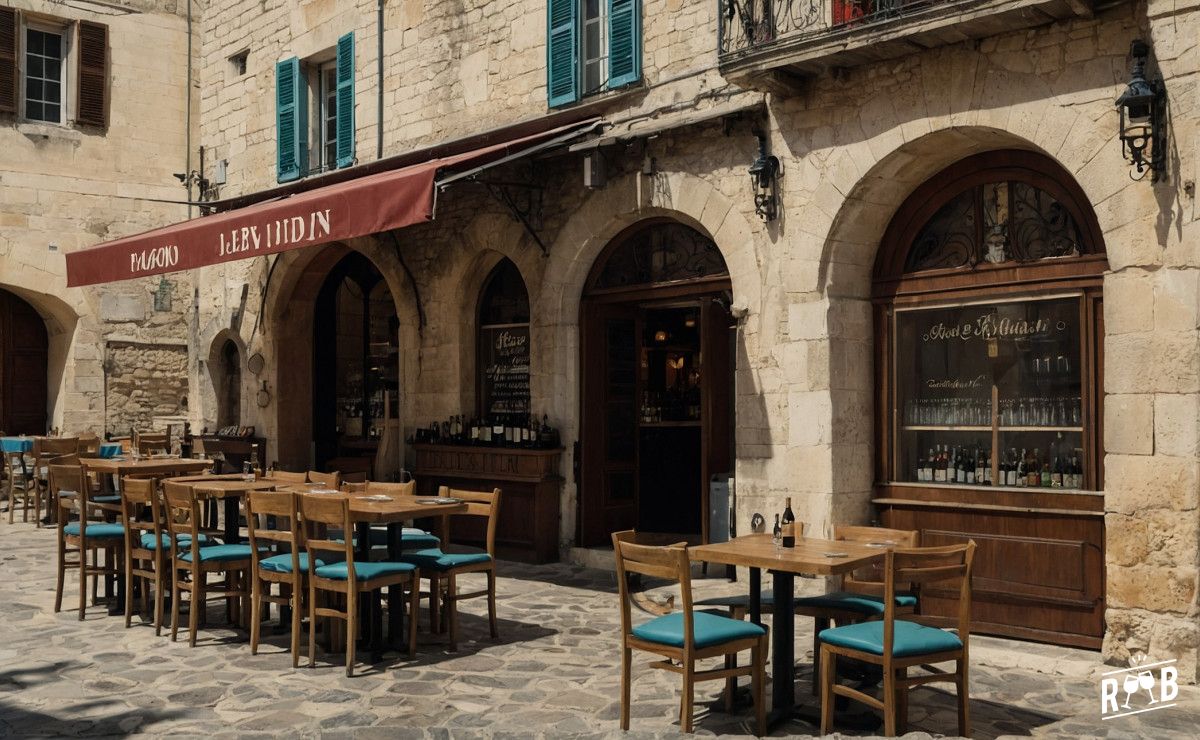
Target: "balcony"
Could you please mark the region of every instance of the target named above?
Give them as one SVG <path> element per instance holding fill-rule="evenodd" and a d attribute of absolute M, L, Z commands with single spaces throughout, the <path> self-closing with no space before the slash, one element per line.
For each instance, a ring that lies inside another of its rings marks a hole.
<path fill-rule="evenodd" d="M 928 0 L 909 2 L 902 0 L 721 0 L 718 41 L 720 68 L 727 79 L 742 86 L 777 92 L 793 92 L 804 79 L 838 68 L 846 68 L 891 59 L 932 48 L 1050 23 L 1056 20 L 1091 16 L 1091 0 Z"/>

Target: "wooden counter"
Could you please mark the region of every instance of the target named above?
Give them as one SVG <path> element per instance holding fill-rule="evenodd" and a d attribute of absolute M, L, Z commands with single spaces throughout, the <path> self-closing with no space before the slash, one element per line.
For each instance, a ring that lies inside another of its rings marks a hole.
<path fill-rule="evenodd" d="M 548 450 L 457 445 L 415 444 L 416 464 L 414 472 L 419 493 L 432 496 L 440 485 L 469 490 L 490 490 L 495 487 L 502 490 L 496 535 L 497 555 L 502 558 L 539 563 L 557 561 L 559 556 L 560 502 L 562 478 L 559 473 L 563 449 Z M 476 521 L 460 517 L 451 524 L 452 540 L 482 544 L 484 537 L 483 527 Z"/>

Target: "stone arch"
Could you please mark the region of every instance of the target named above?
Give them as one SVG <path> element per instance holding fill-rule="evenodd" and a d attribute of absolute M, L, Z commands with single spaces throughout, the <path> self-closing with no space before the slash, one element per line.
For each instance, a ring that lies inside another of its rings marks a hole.
<path fill-rule="evenodd" d="M 611 180 L 606 187 L 590 194 L 572 213 L 549 247 L 549 254 L 537 291 L 531 290 L 534 365 L 555 370 L 553 374 L 540 380 L 535 376 L 532 402 L 535 408 L 544 408 L 559 426 L 564 446 L 570 451 L 579 434 L 580 377 L 579 316 L 585 284 L 595 260 L 614 237 L 635 223 L 654 218 L 669 218 L 695 229 L 716 242 L 728 267 L 733 288 L 734 311 L 746 310 L 745 321 L 754 322 L 763 306 L 762 279 L 756 243 L 761 226 L 751 224 L 733 202 L 707 181 L 689 173 L 666 172 L 648 177 L 635 173 Z M 569 475 L 561 499 L 560 541 L 570 544 L 575 536 L 577 488 Z M 740 347 L 735 361 L 740 368 L 745 352 Z M 567 470 L 573 464 L 568 453 Z"/>
<path fill-rule="evenodd" d="M 202 404 L 203 409 L 213 408 L 215 414 L 211 420 L 217 427 L 230 424 L 239 424 L 244 415 L 245 403 L 248 396 L 245 371 L 247 358 L 245 343 L 241 336 L 231 329 L 227 328 L 218 332 L 209 343 L 209 353 L 205 359 L 207 382 L 201 387 L 205 397 Z M 234 375 L 228 371 L 225 354 L 230 343 L 234 348 L 238 372 Z M 224 408 L 225 404 L 230 392 L 229 383 L 237 383 L 237 408 Z M 206 426 L 211 419 L 205 419 Z"/>
<path fill-rule="evenodd" d="M 317 295 L 324 280 L 335 264 L 352 251 L 362 254 L 379 269 L 395 304 L 400 326 L 401 374 L 399 406 L 403 417 L 405 406 L 405 387 L 412 387 L 419 370 L 418 314 L 405 272 L 388 238 L 361 237 L 312 249 L 295 250 L 280 255 L 269 286 L 263 310 L 262 352 L 268 369 L 258 380 L 267 382 L 271 399 L 267 406 L 258 411 L 264 435 L 276 447 L 268 452 L 282 464 L 294 468 L 307 467 L 311 461 L 312 420 L 311 395 L 313 352 L 321 349 L 312 347 L 312 321 Z"/>

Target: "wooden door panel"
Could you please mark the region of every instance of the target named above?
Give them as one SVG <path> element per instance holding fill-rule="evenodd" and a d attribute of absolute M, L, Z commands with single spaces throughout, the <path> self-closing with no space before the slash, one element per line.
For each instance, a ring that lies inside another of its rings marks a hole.
<path fill-rule="evenodd" d="M 10 434 L 42 434 L 46 432 L 47 382 L 47 354 L 48 340 L 44 322 L 39 314 L 27 303 L 13 294 L 0 290 L 0 429 Z"/>

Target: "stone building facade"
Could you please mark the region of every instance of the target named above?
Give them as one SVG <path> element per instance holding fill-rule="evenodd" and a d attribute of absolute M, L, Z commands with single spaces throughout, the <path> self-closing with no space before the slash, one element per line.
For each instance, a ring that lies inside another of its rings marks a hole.
<path fill-rule="evenodd" d="M 1102 293 L 1102 427 L 1093 430 L 1104 475 L 1099 507 L 1104 656 L 1118 662 L 1137 652 L 1181 659 L 1184 675 L 1197 679 L 1200 462 L 1200 290 L 1194 206 L 1197 52 L 1191 41 L 1200 18 L 1195 4 L 1117 3 L 1011 14 L 1005 5 L 987 25 L 987 9 L 953 7 L 963 33 L 929 18 L 806 33 L 764 55 L 740 57 L 725 46 L 730 30 L 715 4 L 646 0 L 641 5 L 641 77 L 636 85 L 583 99 L 566 110 L 605 118 L 605 182 L 582 183 L 582 152 L 558 151 L 496 169 L 497 180 L 535 180 L 544 195 L 538 228 L 526 229 L 484 186 L 462 183 L 439 193 L 436 220 L 400 231 L 195 270 L 197 317 L 191 344 L 194 424 L 213 427 L 228 368 L 214 370 L 227 342 L 236 347 L 241 379 L 241 418 L 268 439 L 269 458 L 302 470 L 314 458 L 315 312 L 326 277 L 348 254 L 361 254 L 375 266 L 396 306 L 400 421 L 405 434 L 476 406 L 476 302 L 492 270 L 505 257 L 518 267 L 529 295 L 531 406 L 561 429 L 565 449 L 559 538 L 564 556 L 581 559 L 574 446 L 583 437 L 581 334 L 590 275 L 610 244 L 631 227 L 659 219 L 686 225 L 715 243 L 727 267 L 735 329 L 733 384 L 735 517 L 745 533 L 753 514 L 778 512 L 787 496 L 809 532 L 830 535 L 834 525 L 877 517 L 881 426 L 876 273 L 891 222 L 921 185 L 970 156 L 999 151 L 1036 154 L 1083 194 L 1108 262 L 1098 282 Z M 508 124 L 548 117 L 546 4 L 409 0 L 383 4 L 380 28 L 374 3 L 322 0 L 276 8 L 219 0 L 207 8 L 202 24 L 199 142 L 227 175 L 212 196 L 232 200 L 276 187 L 279 121 L 275 95 L 278 64 L 295 56 L 304 75 L 318 74 L 345 35 L 353 32 L 354 158 L 360 165 Z M 1152 73 L 1163 78 L 1167 95 L 1167 172 L 1160 181 L 1133 181 L 1123 157 L 1114 102 L 1128 80 L 1130 40 L 1149 41 Z M 757 131 L 781 163 L 779 217 L 766 222 L 757 216 L 748 169 L 758 153 Z M 832 57 L 826 39 L 891 51 L 868 63 Z M 921 51 L 887 45 L 916 32 L 927 34 Z"/>
<path fill-rule="evenodd" d="M 185 374 L 192 289 L 190 275 L 173 275 L 164 283 L 157 278 L 98 288 L 67 288 L 63 253 L 188 217 L 187 192 L 172 173 L 188 171 L 188 115 L 189 23 L 185 6 L 170 2 L 64 3 L 16 0 L 0 8 L 0 19 L 12 29 L 15 55 L 3 61 L 4 71 L 19 80 L 16 105 L 0 117 L 0 287 L 34 309 L 45 325 L 45 400 L 35 400 L 47 410 L 38 428 L 13 427 L 5 432 L 43 433 L 49 428 L 127 435 L 133 423 L 145 430 L 158 416 L 186 414 L 188 387 Z M 79 98 L 83 26 L 100 32 L 102 109 L 105 120 L 86 122 Z M 47 66 L 37 68 L 54 82 L 61 109 L 52 116 L 28 109 L 31 69 L 36 43 Z M 121 389 L 121 374 L 150 371 L 156 398 L 151 402 Z M 163 351 L 183 354 L 184 364 L 156 362 Z M 40 35 L 30 41 L 29 30 L 51 34 L 55 48 L 43 47 Z M 55 57 L 55 75 L 50 74 L 51 55 Z"/>

